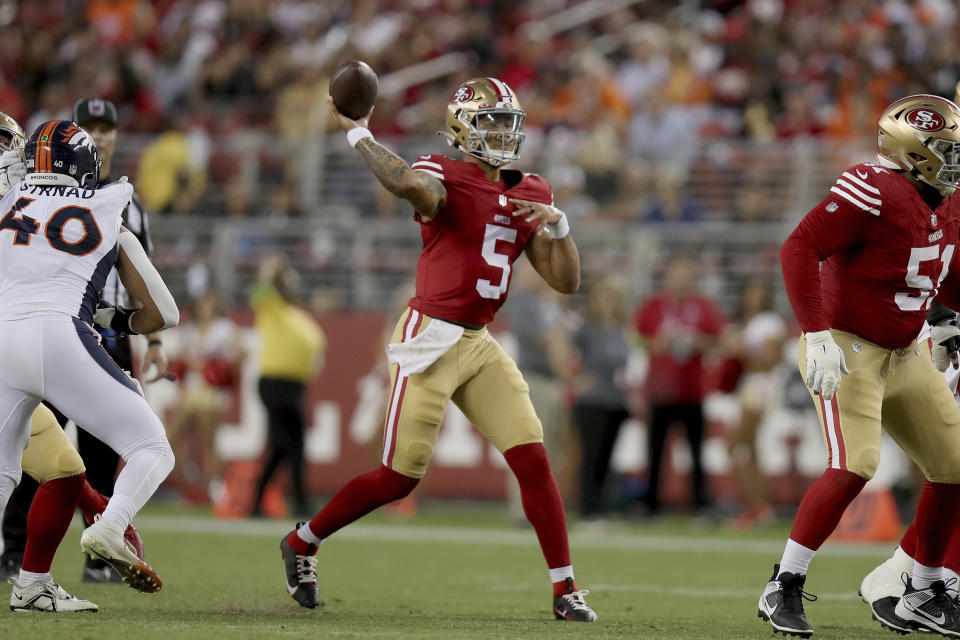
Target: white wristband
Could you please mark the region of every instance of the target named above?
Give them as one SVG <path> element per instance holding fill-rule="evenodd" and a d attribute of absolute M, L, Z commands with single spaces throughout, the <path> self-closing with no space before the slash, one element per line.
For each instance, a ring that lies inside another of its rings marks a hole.
<path fill-rule="evenodd" d="M 569 234 L 570 229 L 566 214 L 561 211 L 561 217 L 557 222 L 545 225 L 545 230 L 552 239 L 557 240 L 565 237 Z"/>
<path fill-rule="evenodd" d="M 358 126 L 351 129 L 347 132 L 347 140 L 351 147 L 356 148 L 356 146 L 361 139 L 368 138 L 373 138 L 372 134 L 367 128 Z"/>

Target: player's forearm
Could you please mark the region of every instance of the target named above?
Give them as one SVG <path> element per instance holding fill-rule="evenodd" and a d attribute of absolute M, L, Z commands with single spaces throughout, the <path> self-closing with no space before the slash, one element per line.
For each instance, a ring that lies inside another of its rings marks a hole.
<path fill-rule="evenodd" d="M 409 165 L 399 156 L 371 138 L 366 138 L 359 141 L 356 147 L 381 184 L 395 196 L 408 200 L 418 212 L 431 218 L 446 194 L 440 181 L 421 179 L 423 175 L 410 169 Z"/>
<path fill-rule="evenodd" d="M 781 265 L 786 289 L 793 309 L 799 323 L 804 332 L 819 331 L 830 328 L 822 304 L 819 258 L 815 249 L 795 231 L 783 245 L 780 252 Z"/>
<path fill-rule="evenodd" d="M 557 240 L 547 240 L 547 254 L 545 262 L 546 268 L 540 273 L 549 285 L 558 292 L 568 294 L 575 293 L 580 287 L 580 262 L 578 250 L 571 236 L 567 236 Z"/>

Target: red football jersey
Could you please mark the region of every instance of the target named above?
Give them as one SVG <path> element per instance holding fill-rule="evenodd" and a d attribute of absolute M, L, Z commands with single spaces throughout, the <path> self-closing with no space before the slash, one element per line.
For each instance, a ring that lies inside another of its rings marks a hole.
<path fill-rule="evenodd" d="M 414 217 L 420 223 L 423 249 L 417 265 L 416 296 L 410 300 L 410 307 L 435 318 L 478 324 L 488 324 L 506 299 L 514 261 L 521 255 L 539 224 L 538 219 L 527 223 L 524 216 L 513 217 L 514 205 L 507 200 L 513 198 L 553 204 L 552 191 L 548 182 L 540 176 L 512 170 L 502 170 L 500 182 L 491 182 L 476 164 L 436 155 L 424 155 L 411 165 L 412 169 L 425 172 L 438 178 L 446 188 L 447 202 L 432 221 L 425 221 L 415 212 Z"/>
<path fill-rule="evenodd" d="M 947 197 L 932 211 L 909 180 L 898 172 L 869 162 L 851 167 L 838 178 L 828 197 L 807 214 L 782 247 L 780 254 L 787 291 L 797 318 L 805 332 L 833 328 L 849 332 L 885 348 L 905 348 L 917 337 L 934 296 L 953 309 L 960 299 L 956 249 L 960 227 L 960 196 Z"/>

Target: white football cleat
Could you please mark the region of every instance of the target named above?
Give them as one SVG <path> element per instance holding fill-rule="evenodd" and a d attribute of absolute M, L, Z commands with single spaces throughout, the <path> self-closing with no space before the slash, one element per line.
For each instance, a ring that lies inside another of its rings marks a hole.
<path fill-rule="evenodd" d="M 901 578 L 903 573 L 911 574 L 914 562 L 898 545 L 894 555 L 879 565 L 863 578 L 860 587 L 859 593 L 866 603 L 870 604 L 882 598 L 889 597 L 900 598 L 905 590 L 905 585 Z"/>
<path fill-rule="evenodd" d="M 896 608 L 905 590 L 903 575 L 911 576 L 914 560 L 897 545 L 894 555 L 876 567 L 862 580 L 859 593 L 865 603 L 870 607 L 872 616 L 882 627 L 901 634 L 907 634 L 913 631 L 925 631 L 913 621 L 903 619 L 897 614 Z"/>
<path fill-rule="evenodd" d="M 98 558 L 107 562 L 123 577 L 123 581 L 133 589 L 146 593 L 157 593 L 162 587 L 162 581 L 152 567 L 138 557 L 130 544 L 124 539 L 122 531 L 117 524 L 98 515 L 94 523 L 82 532 L 80 542 L 82 551 L 92 558 Z"/>
<path fill-rule="evenodd" d="M 12 578 L 9 581 L 13 586 L 10 602 L 10 609 L 15 612 L 39 611 L 50 612 L 99 612 L 98 604 L 89 601 L 80 599 L 68 593 L 59 585 L 53 582 L 52 578 L 23 587 L 17 584 L 16 579 Z"/>

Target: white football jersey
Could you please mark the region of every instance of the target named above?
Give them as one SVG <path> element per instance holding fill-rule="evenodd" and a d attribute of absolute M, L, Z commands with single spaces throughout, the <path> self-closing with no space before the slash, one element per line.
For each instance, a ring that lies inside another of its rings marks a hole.
<path fill-rule="evenodd" d="M 0 320 L 14 320 L 41 315 L 62 314 L 73 316 L 92 324 L 101 289 L 116 259 L 122 212 L 132 198 L 133 186 L 123 180 L 96 190 L 85 190 L 73 187 L 28 185 L 22 182 L 0 201 Z"/>

